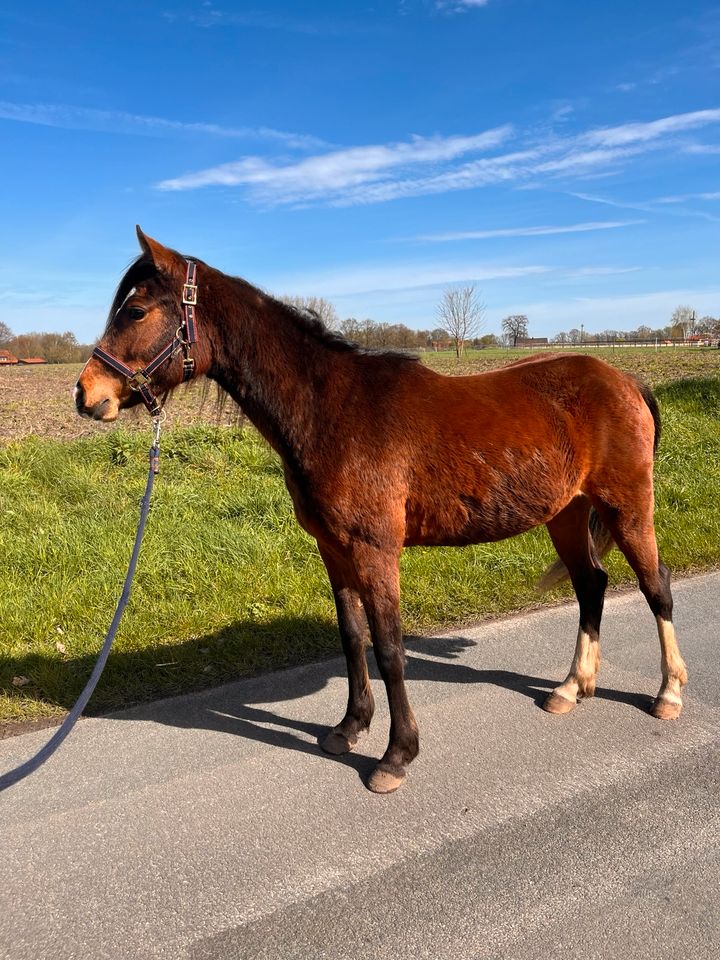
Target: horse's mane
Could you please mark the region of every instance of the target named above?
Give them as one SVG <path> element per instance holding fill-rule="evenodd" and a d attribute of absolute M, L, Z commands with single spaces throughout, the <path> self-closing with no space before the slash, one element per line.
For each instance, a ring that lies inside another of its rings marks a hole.
<path fill-rule="evenodd" d="M 276 298 L 239 277 L 224 275 L 230 280 L 256 294 L 261 294 L 268 303 L 277 311 L 287 316 L 310 338 L 336 352 L 354 353 L 360 356 L 379 357 L 414 363 L 420 359 L 418 355 L 400 350 L 368 348 L 349 340 L 340 333 L 329 329 L 315 311 L 307 308 L 299 308 L 283 300 Z M 144 254 L 140 254 L 130 265 L 118 285 L 109 312 L 107 323 L 108 328 L 115 315 L 133 288 L 159 273 L 153 261 Z M 196 257 L 184 258 L 198 261 Z"/>
<path fill-rule="evenodd" d="M 407 353 L 401 350 L 397 350 L 378 348 L 368 348 L 348 339 L 340 332 L 329 329 L 316 311 L 308 308 L 300 308 L 265 293 L 264 296 L 276 307 L 291 317 L 295 324 L 303 330 L 308 336 L 332 350 L 339 352 L 351 352 L 361 356 L 376 357 L 382 357 L 415 362 L 419 360 L 419 356 L 414 353 Z"/>

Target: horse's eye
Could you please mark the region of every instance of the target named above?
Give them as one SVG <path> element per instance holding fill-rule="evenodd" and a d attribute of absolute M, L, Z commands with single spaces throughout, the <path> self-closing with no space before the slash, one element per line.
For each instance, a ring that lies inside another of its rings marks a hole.
<path fill-rule="evenodd" d="M 142 319 L 145 315 L 146 311 L 142 308 L 138 307 L 130 307 L 128 311 L 129 318 L 133 320 L 138 320 Z"/>

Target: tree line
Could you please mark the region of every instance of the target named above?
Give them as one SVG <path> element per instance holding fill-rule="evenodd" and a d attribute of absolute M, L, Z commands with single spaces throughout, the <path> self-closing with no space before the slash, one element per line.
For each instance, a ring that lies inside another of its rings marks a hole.
<path fill-rule="evenodd" d="M 707 335 L 714 338 L 720 336 L 720 318 L 709 315 L 698 317 L 696 312 L 692 307 L 683 305 L 677 307 L 673 313 L 668 324 L 662 327 L 653 328 L 647 325 L 641 325 L 633 330 L 625 330 L 609 329 L 593 333 L 585 332 L 582 327 L 560 332 L 553 337 L 551 342 L 561 344 L 600 343 L 610 343 L 620 341 L 688 340 L 692 337 Z"/>
<path fill-rule="evenodd" d="M 282 297 L 283 301 L 299 310 L 310 312 L 321 320 L 328 329 L 334 330 L 365 348 L 418 350 L 451 349 L 460 357 L 466 347 L 516 346 L 529 338 L 529 321 L 527 315 L 511 314 L 501 320 L 501 336 L 483 332 L 485 321 L 485 307 L 476 288 L 471 286 L 446 288 L 437 307 L 435 327 L 417 330 L 400 323 L 394 324 L 352 317 L 341 319 L 332 303 L 321 297 Z M 676 308 L 666 326 L 654 328 L 644 325 L 629 331 L 610 329 L 593 333 L 585 331 L 582 326 L 558 333 L 549 341 L 556 344 L 607 343 L 622 341 L 648 341 L 670 339 L 687 339 L 696 335 L 720 336 L 720 319 L 709 315 L 698 317 L 693 307 L 682 305 Z M 70 330 L 62 334 L 36 332 L 15 335 L 6 323 L 0 320 L 0 349 L 7 350 L 19 358 L 40 357 L 51 363 L 85 362 L 91 354 L 94 344 L 81 344 Z"/>
<path fill-rule="evenodd" d="M 94 344 L 80 344 L 71 330 L 64 333 L 53 333 L 33 332 L 15 335 L 6 323 L 0 320 L 0 348 L 9 352 L 19 358 L 40 357 L 51 363 L 62 363 L 85 362 L 91 354 Z"/>
<path fill-rule="evenodd" d="M 454 337 L 450 324 L 422 330 L 412 329 L 401 323 L 378 322 L 369 318 L 359 319 L 354 317 L 340 318 L 333 304 L 323 298 L 315 297 L 283 296 L 282 301 L 303 312 L 308 312 L 320 319 L 327 328 L 336 332 L 365 348 L 378 349 L 388 349 L 424 350 L 431 347 L 433 343 L 447 345 Z M 469 331 L 466 327 L 466 339 Z"/>

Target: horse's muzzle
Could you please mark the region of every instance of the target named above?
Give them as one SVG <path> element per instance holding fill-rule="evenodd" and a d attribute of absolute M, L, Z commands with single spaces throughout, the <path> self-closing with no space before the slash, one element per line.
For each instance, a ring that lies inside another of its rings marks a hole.
<path fill-rule="evenodd" d="M 99 420 L 105 419 L 105 414 L 110 403 L 110 398 L 105 398 L 92 405 L 87 404 L 85 390 L 79 380 L 74 389 L 74 396 L 76 408 L 79 415 L 88 418 Z"/>

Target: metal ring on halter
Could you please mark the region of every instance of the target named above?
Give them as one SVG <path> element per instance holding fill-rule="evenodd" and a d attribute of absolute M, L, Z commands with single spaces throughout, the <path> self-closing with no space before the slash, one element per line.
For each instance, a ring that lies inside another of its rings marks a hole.
<path fill-rule="evenodd" d="M 128 384 L 131 390 L 136 392 L 140 392 L 143 386 L 147 385 L 152 379 L 139 369 L 133 373 L 132 377 L 128 377 Z"/>

